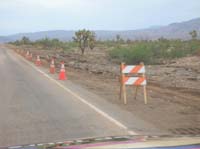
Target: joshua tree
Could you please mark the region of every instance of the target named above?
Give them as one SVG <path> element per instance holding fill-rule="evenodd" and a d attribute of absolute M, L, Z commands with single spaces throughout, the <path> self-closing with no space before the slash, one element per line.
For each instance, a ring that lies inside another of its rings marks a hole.
<path fill-rule="evenodd" d="M 119 42 L 121 38 L 119 34 L 117 34 L 116 37 L 116 41 Z"/>
<path fill-rule="evenodd" d="M 23 36 L 21 40 L 22 44 L 29 44 L 30 42 L 29 38 L 24 36 Z"/>
<path fill-rule="evenodd" d="M 96 40 L 96 37 L 94 32 L 91 32 L 89 38 L 89 47 L 92 51 L 94 49 Z"/>
<path fill-rule="evenodd" d="M 89 40 L 96 40 L 92 38 L 95 38 L 94 33 L 88 30 L 82 29 L 84 30 L 80 30 L 76 32 L 75 33 L 75 37 L 73 37 L 73 40 L 78 43 L 79 47 L 81 50 L 82 55 L 84 54 L 85 50 L 86 47 L 89 46 Z"/>
<path fill-rule="evenodd" d="M 118 34 L 116 36 L 116 42 L 119 43 L 124 43 L 124 41 L 122 37 Z"/>
<path fill-rule="evenodd" d="M 194 30 L 188 33 L 191 35 L 191 36 L 193 40 L 197 38 L 197 32 L 198 31 Z"/>

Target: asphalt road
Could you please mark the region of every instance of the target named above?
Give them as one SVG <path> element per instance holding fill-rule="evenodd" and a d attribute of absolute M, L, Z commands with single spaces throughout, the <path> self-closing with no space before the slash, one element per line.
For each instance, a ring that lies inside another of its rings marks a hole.
<path fill-rule="evenodd" d="M 17 145 L 57 141 L 62 141 L 70 139 L 79 138 L 102 136 L 117 135 L 126 134 L 126 132 L 98 113 L 96 112 L 85 104 L 76 99 L 76 97 L 71 95 L 37 71 L 32 68 L 15 54 L 12 50 L 8 49 L 1 45 L 0 48 L 0 146 Z"/>

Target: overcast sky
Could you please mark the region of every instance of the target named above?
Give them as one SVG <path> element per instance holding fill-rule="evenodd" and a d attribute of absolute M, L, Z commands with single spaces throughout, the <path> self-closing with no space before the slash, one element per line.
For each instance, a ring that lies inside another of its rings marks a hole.
<path fill-rule="evenodd" d="M 166 25 L 170 23 L 183 21 L 188 20 L 195 18 L 200 17 L 200 0 L 0 0 L 0 35 L 5 35 L 22 32 L 31 32 L 49 30 L 75 30 L 84 28 L 94 30 L 126 30 L 146 28 L 151 26 L 158 25 Z"/>

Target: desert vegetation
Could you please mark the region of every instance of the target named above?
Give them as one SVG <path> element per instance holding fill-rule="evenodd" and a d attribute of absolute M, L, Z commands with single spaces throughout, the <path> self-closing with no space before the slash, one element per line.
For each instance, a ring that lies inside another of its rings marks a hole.
<path fill-rule="evenodd" d="M 200 50 L 200 42 L 197 40 L 184 41 L 178 40 L 169 40 L 162 38 L 158 39 L 160 40 L 154 41 L 143 41 L 133 42 L 130 44 L 121 44 L 120 46 L 114 47 L 109 51 L 109 54 L 111 58 L 116 59 L 120 61 L 124 61 L 128 63 L 137 63 L 141 61 L 143 61 L 146 63 L 151 64 L 155 64 L 159 63 L 164 60 L 168 60 L 187 56 L 199 54 Z"/>
<path fill-rule="evenodd" d="M 82 55 L 85 53 L 85 49 L 90 49 L 90 53 L 95 48 L 100 48 L 106 49 L 108 56 L 113 60 L 117 62 L 123 61 L 127 63 L 137 63 L 143 60 L 147 64 L 159 64 L 166 60 L 170 60 L 187 56 L 196 55 L 200 55 L 200 42 L 197 38 L 197 33 L 195 30 L 188 33 L 191 37 L 191 40 L 183 41 L 178 39 L 176 40 L 169 40 L 164 38 L 160 38 L 157 40 L 147 40 L 133 41 L 129 39 L 125 40 L 120 37 L 118 34 L 114 40 L 109 40 L 103 41 L 97 40 L 94 32 L 87 30 L 83 29 L 76 32 L 74 38 L 73 36 L 73 41 L 64 42 L 57 39 L 52 39 L 46 38 L 34 41 L 31 41 L 29 38 L 25 37 L 12 43 L 16 45 L 28 45 L 40 47 L 47 50 L 56 50 L 67 51 L 80 50 Z"/>
<path fill-rule="evenodd" d="M 88 47 L 91 49 L 93 49 L 95 45 L 95 33 L 91 31 L 83 29 L 84 30 L 80 30 L 76 32 L 75 31 L 75 36 L 73 38 L 74 42 L 78 43 L 78 45 L 81 50 L 81 54 L 83 55 L 87 46 Z"/>

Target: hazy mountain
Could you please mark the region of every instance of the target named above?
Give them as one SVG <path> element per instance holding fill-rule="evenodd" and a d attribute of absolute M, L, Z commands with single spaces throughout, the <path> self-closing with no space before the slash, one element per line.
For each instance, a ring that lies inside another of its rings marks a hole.
<path fill-rule="evenodd" d="M 170 39 L 181 39 L 186 40 L 191 38 L 189 34 L 188 33 L 193 30 L 196 30 L 198 33 L 198 37 L 200 37 L 200 18 L 196 18 L 188 21 L 176 23 L 173 23 L 166 26 L 153 26 L 149 28 L 145 29 L 135 30 L 113 31 L 105 30 L 95 30 L 97 38 L 102 40 L 113 39 L 115 38 L 118 33 L 122 38 L 126 39 L 139 40 L 144 39 L 142 40 L 149 39 L 147 40 L 151 39 L 153 40 L 162 37 Z M 0 42 L 6 42 L 18 40 L 25 36 L 29 37 L 29 39 L 34 40 L 36 40 L 47 37 L 50 38 L 57 38 L 63 41 L 67 41 L 72 40 L 75 31 L 55 30 L 51 31 L 45 31 L 30 33 L 22 33 L 6 36 L 0 36 Z"/>

